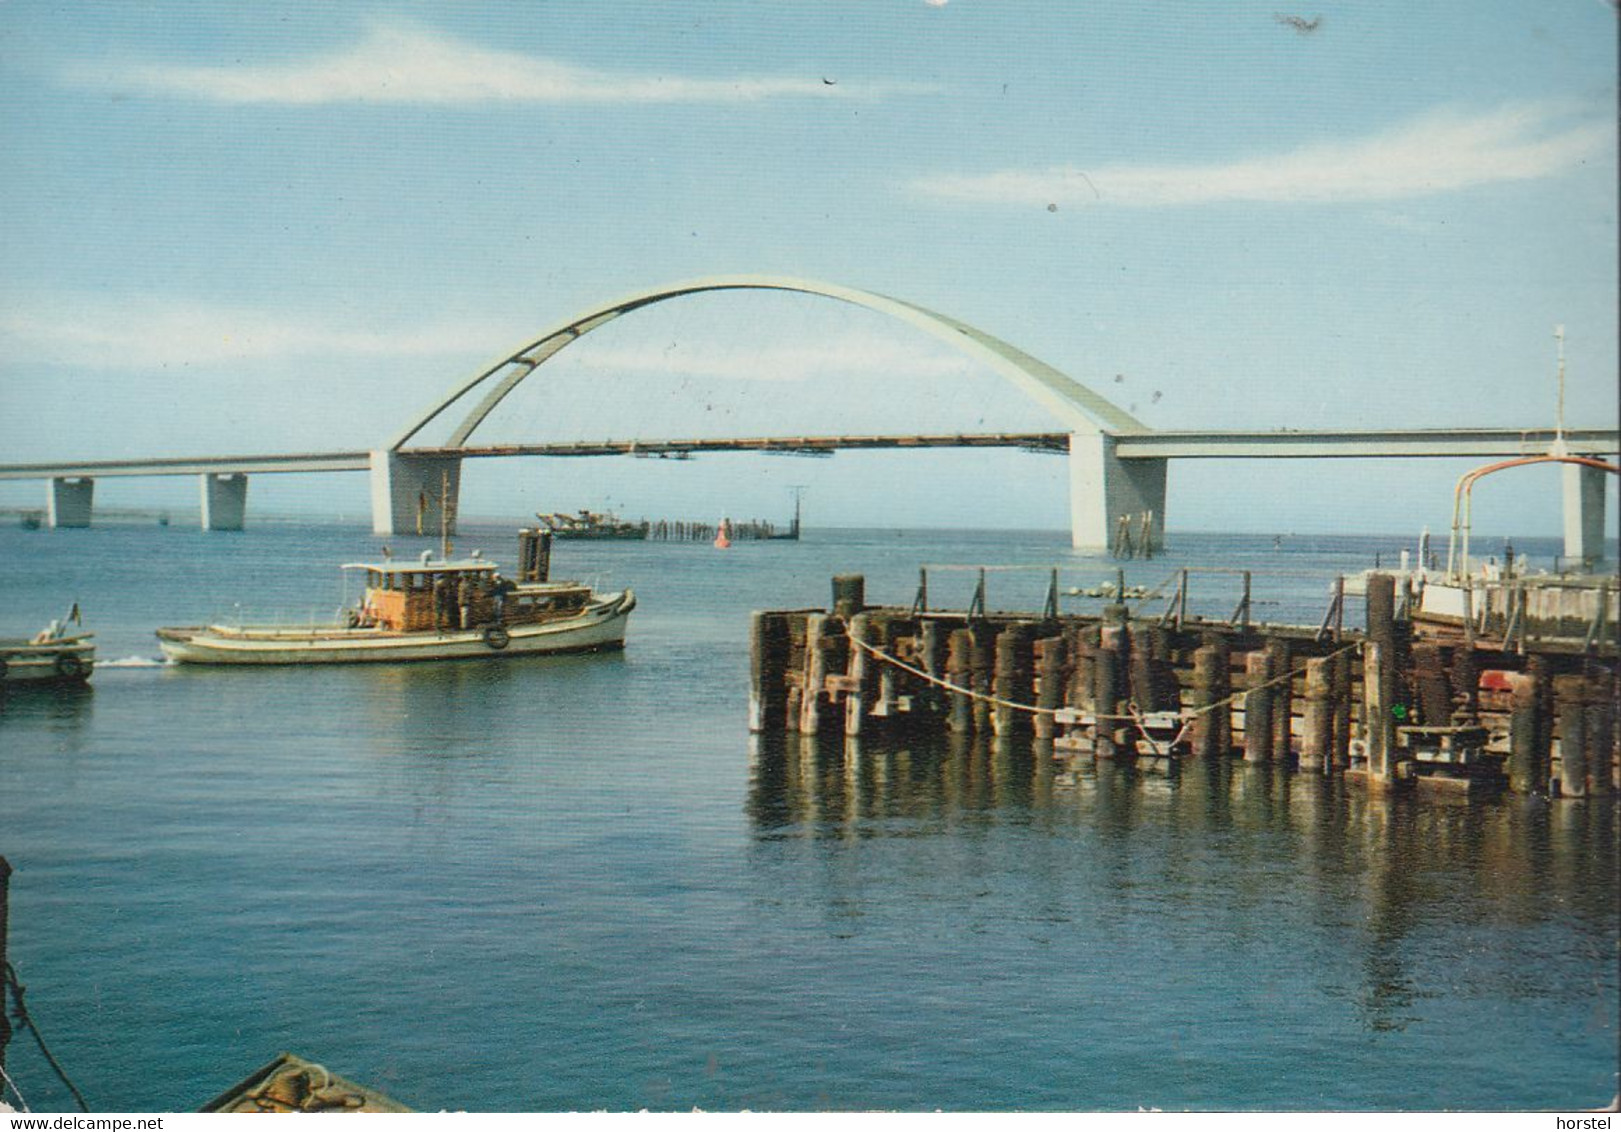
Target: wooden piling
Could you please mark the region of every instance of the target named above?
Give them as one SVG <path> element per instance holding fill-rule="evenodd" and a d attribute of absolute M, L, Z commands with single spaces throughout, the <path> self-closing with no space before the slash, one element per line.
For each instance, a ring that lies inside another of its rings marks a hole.
<path fill-rule="evenodd" d="M 878 720 L 888 722 L 900 711 L 897 688 L 900 672 L 895 666 L 877 657 L 871 657 L 870 667 L 876 669 L 876 691 L 872 693 L 871 716 Z M 893 655 L 894 625 L 887 616 L 872 619 L 870 637 L 872 645 L 884 656 Z"/>
<path fill-rule="evenodd" d="M 948 656 L 946 666 L 946 678 L 957 690 L 970 688 L 971 673 L 972 633 L 967 628 L 951 631 L 948 638 Z M 966 691 L 952 690 L 949 694 L 948 728 L 952 733 L 967 734 L 972 730 L 972 701 Z"/>
<path fill-rule="evenodd" d="M 970 628 L 969 686 L 973 693 L 971 708 L 973 730 L 980 734 L 989 734 L 991 723 L 989 697 L 991 690 L 994 668 L 994 627 L 990 622 L 981 621 Z"/>
<path fill-rule="evenodd" d="M 1230 706 L 1218 706 L 1230 693 L 1230 656 L 1224 641 L 1206 638 L 1207 642 L 1194 651 L 1192 706 L 1196 712 L 1191 729 L 1192 751 L 1195 756 L 1210 759 L 1227 756 L 1230 743 Z"/>
<path fill-rule="evenodd" d="M 1389 787 L 1394 781 L 1394 735 L 1386 690 L 1390 685 L 1387 661 L 1389 647 L 1371 639 L 1364 646 L 1363 708 L 1362 731 L 1365 745 L 1367 781 L 1372 785 Z"/>
<path fill-rule="evenodd" d="M 1066 656 L 1066 641 L 1061 635 L 1039 639 L 1034 647 L 1037 676 L 1036 706 L 1041 709 L 1033 718 L 1032 724 L 1035 736 L 1039 739 L 1052 739 L 1054 732 L 1054 718 L 1052 713 L 1063 704 L 1064 690 L 1064 664 Z"/>
<path fill-rule="evenodd" d="M 1154 711 L 1156 699 L 1154 686 L 1153 641 L 1150 631 L 1139 629 L 1129 633 L 1129 687 L 1127 699 L 1136 704 L 1142 712 Z"/>
<path fill-rule="evenodd" d="M 1303 731 L 1298 767 L 1303 770 L 1322 770 L 1328 763 L 1333 740 L 1333 709 L 1331 679 L 1332 660 L 1325 658 L 1311 658 L 1306 661 L 1305 670 Z"/>
<path fill-rule="evenodd" d="M 1291 647 L 1286 639 L 1278 638 L 1269 642 L 1270 668 L 1273 679 L 1270 709 L 1272 718 L 1271 758 L 1278 761 L 1289 761 L 1292 753 L 1294 703 Z"/>
<path fill-rule="evenodd" d="M 1066 699 L 1068 706 L 1081 710 L 1095 710 L 1096 700 L 1096 659 L 1099 646 L 1099 628 L 1095 625 L 1076 629 L 1069 637 L 1072 660 L 1069 687 Z"/>
<path fill-rule="evenodd" d="M 772 725 L 770 721 L 780 719 L 785 705 L 789 638 L 785 618 L 779 614 L 753 612 L 750 624 L 750 669 L 749 730 L 754 733 L 764 732 Z"/>
<path fill-rule="evenodd" d="M 1582 676 L 1558 676 L 1553 683 L 1560 742 L 1560 753 L 1558 783 L 1560 797 L 1585 797 L 1587 792 L 1588 742 L 1586 723 L 1586 682 Z"/>
<path fill-rule="evenodd" d="M 1411 651 L 1412 671 L 1418 722 L 1425 726 L 1448 726 L 1451 722 L 1453 707 L 1452 683 L 1447 674 L 1440 645 L 1431 643 L 1413 644 Z"/>
<path fill-rule="evenodd" d="M 1032 701 L 1030 653 L 1034 626 L 1028 622 L 1017 622 L 1005 627 L 996 639 L 994 647 L 994 671 L 992 693 L 1000 702 L 994 705 L 991 716 L 993 733 L 999 736 L 1015 734 L 1026 729 L 1030 721 L 1029 713 L 1007 706 L 1008 703 L 1028 704 Z"/>
<path fill-rule="evenodd" d="M 1099 758 L 1110 758 L 1116 755 L 1121 729 L 1122 656 L 1125 648 L 1126 629 L 1117 625 L 1107 625 L 1102 628 L 1098 650 L 1094 657 L 1094 698 L 1096 722 L 1095 753 Z"/>
<path fill-rule="evenodd" d="M 10 990 L 8 950 L 9 886 L 12 868 L 4 856 L 0 854 L 0 1072 L 6 1067 L 6 1052 L 12 1032 L 10 1020 Z"/>
<path fill-rule="evenodd" d="M 1350 742 L 1353 718 L 1355 711 L 1353 699 L 1355 672 L 1354 652 L 1339 652 L 1332 660 L 1330 674 L 1331 699 L 1333 715 L 1329 756 L 1331 768 L 1344 769 L 1349 765 Z"/>
<path fill-rule="evenodd" d="M 919 628 L 919 665 L 932 682 L 944 678 L 944 639 L 938 622 L 931 618 L 925 618 Z M 918 689 L 919 706 L 930 715 L 937 713 L 943 701 L 940 687 L 931 682 Z"/>
<path fill-rule="evenodd" d="M 1244 698 L 1244 762 L 1262 762 L 1270 760 L 1273 754 L 1272 689 L 1263 687 L 1272 676 L 1273 653 L 1264 649 L 1249 652 L 1245 657 L 1245 668 L 1247 688 Z"/>
<path fill-rule="evenodd" d="M 826 674 L 825 626 L 828 619 L 826 615 L 812 612 L 806 618 L 806 639 L 799 729 L 801 734 L 814 735 L 820 732 L 820 709 Z"/>
<path fill-rule="evenodd" d="M 1616 792 L 1615 735 L 1618 697 L 1614 679 L 1596 676 L 1588 681 L 1584 731 L 1588 744 L 1587 786 L 1589 795 L 1608 796 Z"/>
<path fill-rule="evenodd" d="M 834 575 L 832 582 L 833 614 L 847 620 L 866 608 L 864 597 L 864 575 L 856 574 Z"/>
<path fill-rule="evenodd" d="M 1518 793 L 1541 793 L 1549 786 L 1548 750 L 1543 741 L 1542 703 L 1545 694 L 1539 673 L 1528 672 L 1515 674 L 1509 678 L 1511 700 L 1509 773 L 1511 789 Z"/>
<path fill-rule="evenodd" d="M 868 649 L 860 646 L 871 644 L 872 630 L 871 619 L 866 613 L 858 612 L 851 615 L 848 623 L 851 640 L 844 690 L 844 731 L 847 736 L 861 735 L 863 721 L 869 700 L 872 664 Z"/>

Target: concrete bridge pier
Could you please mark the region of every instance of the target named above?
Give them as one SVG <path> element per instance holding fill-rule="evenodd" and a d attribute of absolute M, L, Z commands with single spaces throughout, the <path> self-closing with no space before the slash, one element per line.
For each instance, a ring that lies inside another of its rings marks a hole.
<path fill-rule="evenodd" d="M 1597 468 L 1576 464 L 1564 464 L 1561 469 L 1563 478 L 1564 557 L 1595 565 L 1603 560 L 1605 552 L 1604 541 L 1606 481 L 1609 474 Z"/>
<path fill-rule="evenodd" d="M 247 475 L 243 473 L 216 474 L 205 473 L 200 476 L 201 490 L 201 528 L 206 531 L 240 531 L 244 529 L 245 509 L 247 490 Z"/>
<path fill-rule="evenodd" d="M 48 481 L 47 502 L 47 524 L 53 528 L 88 528 L 91 524 L 94 484 L 94 479 L 89 477 L 74 478 L 58 477 Z"/>
<path fill-rule="evenodd" d="M 1071 433 L 1069 457 L 1072 546 L 1079 550 L 1108 551 L 1122 516 L 1132 516 L 1131 529 L 1134 539 L 1140 531 L 1138 516 L 1145 512 L 1152 512 L 1151 534 L 1157 546 L 1163 542 L 1165 509 L 1167 460 L 1163 458 L 1136 458 L 1124 461 L 1115 454 L 1116 437 L 1105 433 Z"/>
<path fill-rule="evenodd" d="M 454 456 L 417 456 L 404 454 L 392 449 L 371 451 L 370 466 L 374 534 L 380 535 L 410 535 L 437 536 L 441 532 L 444 512 L 448 510 L 449 520 L 443 528 L 455 534 L 461 458 Z"/>

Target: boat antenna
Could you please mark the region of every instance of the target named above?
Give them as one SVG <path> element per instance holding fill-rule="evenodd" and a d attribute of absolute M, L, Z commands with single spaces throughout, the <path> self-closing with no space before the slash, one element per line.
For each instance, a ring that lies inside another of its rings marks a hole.
<path fill-rule="evenodd" d="M 1565 329 L 1563 324 L 1557 324 L 1554 333 L 1557 343 L 1557 381 L 1558 389 L 1557 400 L 1555 440 L 1551 450 L 1551 454 L 1562 456 L 1566 454 L 1565 435 Z"/>

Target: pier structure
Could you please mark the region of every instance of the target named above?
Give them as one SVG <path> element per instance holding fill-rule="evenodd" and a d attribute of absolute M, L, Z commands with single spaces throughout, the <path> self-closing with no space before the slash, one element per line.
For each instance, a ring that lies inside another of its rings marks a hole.
<path fill-rule="evenodd" d="M 1021 350 L 964 322 L 900 299 L 830 283 L 767 275 L 709 277 L 645 289 L 556 324 L 456 385 L 380 447 L 338 452 L 0 465 L 0 479 L 46 479 L 50 526 L 88 526 L 96 477 L 189 474 L 203 477 L 203 527 L 214 530 L 240 529 L 245 518 L 246 476 L 264 473 L 363 471 L 370 475 L 374 532 L 383 535 L 453 528 L 463 459 L 511 456 L 630 456 L 681 458 L 704 452 L 743 451 L 826 454 L 842 450 L 947 447 L 1015 447 L 1067 456 L 1071 544 L 1081 550 L 1107 550 L 1123 516 L 1148 516 L 1147 543 L 1163 544 L 1170 461 L 1205 458 L 1315 458 L 1504 457 L 1560 452 L 1603 456 L 1621 451 L 1621 430 L 1551 428 L 1216 431 L 1152 429 L 1093 390 Z M 730 291 L 785 291 L 826 298 L 878 312 L 947 344 L 978 362 L 1051 414 L 1055 427 L 1046 433 L 998 434 L 655 438 L 637 437 L 530 444 L 479 445 L 473 434 L 501 402 L 566 347 L 610 322 L 652 305 L 694 294 Z M 1602 473 L 1570 469 L 1564 482 L 1565 558 L 1590 562 L 1602 559 L 1606 485 Z M 442 443 L 424 444 L 420 438 L 430 426 L 450 429 Z"/>
<path fill-rule="evenodd" d="M 1132 611 L 1123 577 L 1089 591 L 1107 602 L 1097 614 L 1060 614 L 1056 568 L 1043 611 L 1001 612 L 987 609 L 984 573 L 966 611 L 930 607 L 926 572 L 911 606 L 869 606 L 861 575 L 835 576 L 829 610 L 763 611 L 752 615 L 749 728 L 758 735 L 983 735 L 1029 742 L 1055 756 L 1105 760 L 1168 773 L 1187 760 L 1232 759 L 1342 777 L 1372 789 L 1461 793 L 1500 790 L 1568 797 L 1612 795 L 1621 789 L 1615 591 L 1600 584 L 1589 625 L 1531 621 L 1509 609 L 1456 626 L 1416 621 L 1410 589 L 1388 573 L 1368 577 L 1363 626 L 1346 626 L 1343 579 L 1316 626 L 1265 625 L 1252 622 L 1249 574 L 1230 618 L 1189 615 L 1190 571 L 1183 569 L 1156 616 Z"/>

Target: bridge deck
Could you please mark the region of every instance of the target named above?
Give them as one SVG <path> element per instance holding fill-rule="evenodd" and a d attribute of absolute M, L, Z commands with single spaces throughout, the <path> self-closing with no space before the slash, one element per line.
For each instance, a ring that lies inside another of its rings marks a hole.
<path fill-rule="evenodd" d="M 1500 457 L 1547 453 L 1556 435 L 1551 429 L 1469 429 L 1212 431 L 1208 430 L 1169 430 L 1117 435 L 1115 454 L 1122 459 L 1255 458 Z M 457 447 L 415 447 L 401 450 L 410 455 L 474 458 L 510 456 L 581 457 L 623 455 L 673 459 L 704 452 L 746 451 L 822 456 L 841 450 L 1001 447 L 1056 453 L 1068 452 L 1068 432 L 903 435 L 872 435 L 593 440 Z M 0 480 L 198 474 L 364 471 L 371 467 L 368 450 L 336 452 L 105 460 L 0 465 Z M 1606 454 L 1621 451 L 1621 431 L 1614 429 L 1572 429 L 1565 432 L 1566 447 L 1574 454 Z"/>

